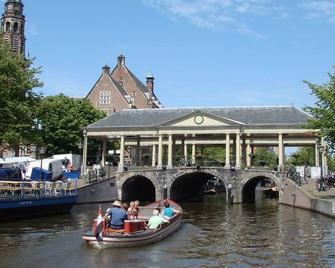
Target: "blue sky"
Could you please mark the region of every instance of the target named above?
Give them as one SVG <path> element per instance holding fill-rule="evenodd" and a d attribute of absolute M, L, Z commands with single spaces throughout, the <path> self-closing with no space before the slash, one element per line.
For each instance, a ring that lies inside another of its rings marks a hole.
<path fill-rule="evenodd" d="M 165 107 L 196 107 L 262 105 L 293 105 L 300 107 L 314 102 L 309 89 L 302 81 L 306 80 L 317 83 L 324 83 L 328 81 L 327 73 L 333 71 L 332 67 L 335 63 L 335 0 L 124 0 L 74 1 L 64 0 L 51 1 L 39 0 L 24 0 L 27 25 L 27 50 L 31 57 L 36 57 L 36 65 L 42 66 L 43 72 L 40 79 L 46 84 L 42 90 L 47 95 L 62 93 L 72 96 L 85 96 L 101 74 L 101 67 L 105 64 L 115 67 L 116 57 L 122 52 L 126 57 L 126 65 L 144 82 L 146 72 L 152 72 L 156 78 L 155 91 Z"/>

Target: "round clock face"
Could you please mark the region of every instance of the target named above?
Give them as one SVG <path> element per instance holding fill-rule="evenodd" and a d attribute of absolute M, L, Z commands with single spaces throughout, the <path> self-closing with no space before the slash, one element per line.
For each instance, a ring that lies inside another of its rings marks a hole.
<path fill-rule="evenodd" d="M 196 115 L 194 118 L 194 122 L 199 125 L 203 123 L 204 121 L 204 117 L 201 115 Z"/>

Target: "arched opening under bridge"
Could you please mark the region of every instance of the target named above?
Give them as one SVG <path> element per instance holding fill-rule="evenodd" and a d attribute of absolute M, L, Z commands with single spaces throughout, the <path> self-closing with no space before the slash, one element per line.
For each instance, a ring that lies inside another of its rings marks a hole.
<path fill-rule="evenodd" d="M 279 195 L 278 186 L 274 180 L 270 178 L 262 176 L 258 176 L 258 177 L 251 178 L 251 179 L 247 181 L 243 187 L 242 194 L 242 202 L 245 203 L 249 203 L 258 201 L 269 198 L 270 199 L 278 199 Z"/>
<path fill-rule="evenodd" d="M 213 194 L 213 195 L 225 193 L 226 191 L 224 184 L 222 180 L 209 173 L 197 172 L 185 174 L 175 179 L 171 186 L 170 193 L 170 199 L 177 201 L 202 201 L 205 194 Z"/>
<path fill-rule="evenodd" d="M 155 193 L 155 188 L 152 182 L 147 178 L 143 176 L 133 176 L 126 180 L 122 186 L 122 200 L 125 201 L 132 201 L 136 200 L 143 201 L 155 201 L 156 198 Z"/>

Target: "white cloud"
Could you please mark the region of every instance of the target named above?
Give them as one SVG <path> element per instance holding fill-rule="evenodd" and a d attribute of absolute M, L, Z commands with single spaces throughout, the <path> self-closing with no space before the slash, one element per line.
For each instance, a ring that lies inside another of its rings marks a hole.
<path fill-rule="evenodd" d="M 284 18 L 285 9 L 278 4 L 279 0 L 142 0 L 144 4 L 159 10 L 174 20 L 183 19 L 200 28 L 217 29 L 227 29 L 258 38 L 262 37 L 262 35 L 253 29 L 250 25 L 258 16 L 270 16 L 277 15 L 278 18 Z"/>
<path fill-rule="evenodd" d="M 333 23 L 335 23 L 335 2 L 332 0 L 308 0 L 303 4 L 303 8 L 305 9 L 307 13 L 307 17 L 311 19 L 318 18 L 326 18 L 328 22 Z"/>

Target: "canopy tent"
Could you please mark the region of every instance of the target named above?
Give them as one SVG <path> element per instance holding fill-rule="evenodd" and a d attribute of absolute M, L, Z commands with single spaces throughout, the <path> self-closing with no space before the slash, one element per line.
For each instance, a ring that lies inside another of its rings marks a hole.
<path fill-rule="evenodd" d="M 34 161 L 36 160 L 30 157 L 10 157 L 12 158 L 7 158 L 3 160 L 0 157 L 0 164 L 8 164 L 21 163 L 25 163 Z"/>

